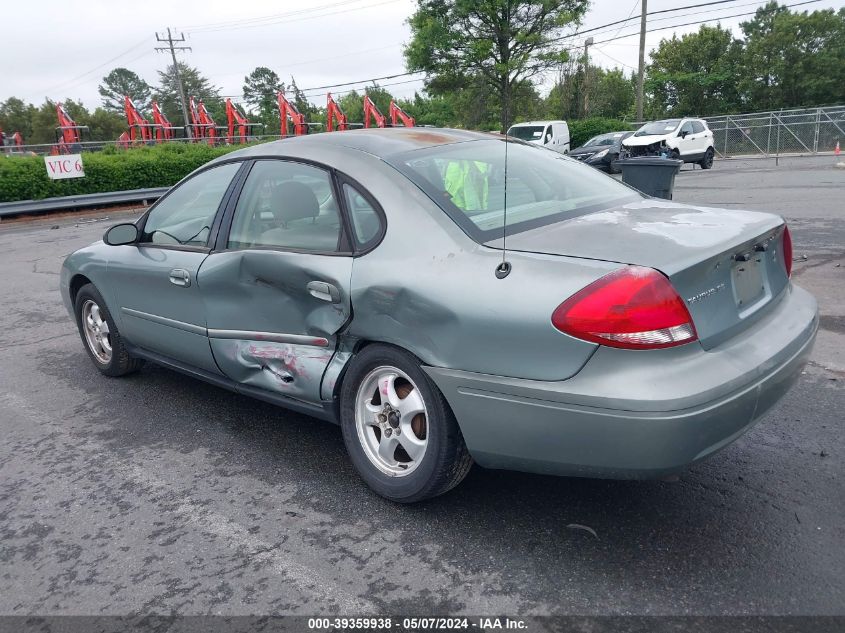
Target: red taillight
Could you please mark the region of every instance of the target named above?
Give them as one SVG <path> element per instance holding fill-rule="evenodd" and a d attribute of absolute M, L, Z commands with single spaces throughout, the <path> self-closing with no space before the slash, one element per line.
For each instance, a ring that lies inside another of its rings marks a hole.
<path fill-rule="evenodd" d="M 787 276 L 791 277 L 793 258 L 793 250 L 791 236 L 788 227 L 785 226 L 783 236 L 783 249 L 784 263 Z"/>
<path fill-rule="evenodd" d="M 651 268 L 629 266 L 608 274 L 587 286 L 558 306 L 552 316 L 552 323 L 558 330 L 578 338 L 608 346 L 629 349 L 650 349 L 676 346 L 697 340 L 697 334 L 691 317 L 683 301 L 665 276 Z"/>

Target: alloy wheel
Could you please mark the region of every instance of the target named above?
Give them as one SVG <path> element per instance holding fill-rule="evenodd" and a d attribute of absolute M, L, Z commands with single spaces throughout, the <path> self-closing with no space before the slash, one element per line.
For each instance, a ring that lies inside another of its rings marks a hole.
<path fill-rule="evenodd" d="M 426 452 L 428 441 L 428 419 L 426 406 L 421 391 L 406 373 L 393 366 L 380 366 L 369 372 L 362 381 L 357 392 L 355 407 L 355 421 L 358 438 L 370 462 L 381 472 L 392 477 L 400 477 L 408 475 L 418 467 Z"/>
<path fill-rule="evenodd" d="M 84 302 L 81 312 L 82 322 L 86 342 L 90 350 L 96 359 L 104 365 L 110 363 L 112 356 L 112 348 L 110 336 L 110 329 L 108 323 L 103 317 L 99 306 L 93 301 L 89 299 Z"/>

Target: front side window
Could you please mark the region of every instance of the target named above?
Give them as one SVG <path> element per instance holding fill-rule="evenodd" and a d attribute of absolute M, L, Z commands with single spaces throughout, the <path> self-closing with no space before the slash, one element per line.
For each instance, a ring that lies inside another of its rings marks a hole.
<path fill-rule="evenodd" d="M 245 182 L 237 204 L 228 243 L 230 249 L 261 247 L 328 252 L 338 251 L 341 232 L 340 216 L 329 173 L 322 169 L 301 163 L 278 160 L 262 160 L 256 162 Z"/>
<path fill-rule="evenodd" d="M 139 242 L 157 245 L 205 246 L 208 240 L 210 229 L 221 201 L 233 178 L 242 165 L 238 163 L 228 163 L 202 172 L 179 185 L 157 204 L 149 213 Z"/>
<path fill-rule="evenodd" d="M 484 140 L 443 145 L 387 157 L 386 160 L 421 188 L 458 224 L 474 239 L 482 243 L 501 236 L 505 217 L 505 140 Z M 591 168 L 547 149 L 508 140 L 507 165 L 507 227 L 510 234 L 549 224 L 595 210 L 638 199 L 639 195 L 627 187 Z"/>
<path fill-rule="evenodd" d="M 692 122 L 688 121 L 684 123 L 679 132 L 679 135 L 689 135 L 693 133 L 693 127 Z"/>
<path fill-rule="evenodd" d="M 697 134 L 701 133 L 705 131 L 704 125 L 701 122 L 697 121 L 693 121 L 692 124 L 693 133 Z"/>

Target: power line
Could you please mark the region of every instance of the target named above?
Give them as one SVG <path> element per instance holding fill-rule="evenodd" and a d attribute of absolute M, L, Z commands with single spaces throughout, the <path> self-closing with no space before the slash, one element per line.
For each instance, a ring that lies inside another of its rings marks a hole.
<path fill-rule="evenodd" d="M 127 55 L 146 43 L 146 38 L 127 49 L 118 55 L 95 67 L 73 78 L 61 82 L 38 92 L 47 93 L 60 90 L 65 90 L 77 84 L 78 80 L 85 78 L 97 71 L 119 59 Z M 34 90 L 31 94 L 35 94 Z"/>
<path fill-rule="evenodd" d="M 757 11 L 748 12 L 724 16 L 719 16 L 712 18 L 679 24 L 675 24 L 646 30 L 645 32 L 648 33 L 694 25 L 712 22 L 717 22 L 726 19 L 755 15 Z M 595 42 L 597 45 L 633 36 L 639 34 L 639 32 L 635 32 Z M 804 0 L 806 1 L 790 4 L 779 5 L 780 7 L 787 8 L 801 6 L 813 3 L 821 2 L 823 0 Z"/>
<path fill-rule="evenodd" d="M 300 15 L 304 13 L 313 12 L 342 5 L 351 4 L 362 0 L 342 0 L 342 1 L 305 9 L 301 9 L 286 12 L 236 20 L 229 20 L 218 22 L 193 25 L 186 26 L 185 29 L 191 31 L 201 31 L 210 28 L 214 28 L 222 26 L 228 26 L 259 22 L 293 16 Z"/>
<path fill-rule="evenodd" d="M 237 30 L 250 28 L 254 28 L 273 25 L 283 22 L 286 24 L 328 17 L 341 14 L 373 8 L 387 4 L 392 4 L 400 0 L 382 0 L 381 2 L 342 10 L 323 13 L 316 15 L 305 15 L 294 19 L 282 18 L 261 23 L 230 26 L 230 25 L 213 28 L 199 29 L 195 29 L 190 33 L 207 33 L 221 31 Z"/>

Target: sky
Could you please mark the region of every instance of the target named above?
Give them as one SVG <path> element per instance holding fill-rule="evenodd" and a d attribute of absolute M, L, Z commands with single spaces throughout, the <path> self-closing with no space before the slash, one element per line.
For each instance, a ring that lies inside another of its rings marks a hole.
<path fill-rule="evenodd" d="M 315 103 L 325 104 L 326 85 L 358 81 L 355 85 L 330 88 L 335 95 L 366 85 L 359 81 L 405 73 L 402 45 L 411 39 L 407 20 L 417 4 L 414 0 L 243 0 L 234 3 L 209 0 L 148 0 L 126 3 L 113 0 L 30 0 L 3 3 L 3 53 L 0 57 L 0 101 L 14 95 L 34 104 L 73 97 L 92 109 L 101 103 L 97 88 L 106 72 L 117 66 L 128 67 L 154 86 L 158 80 L 157 71 L 170 62 L 170 53 L 155 52 L 157 33 L 183 34 L 191 51 L 178 53 L 179 59 L 200 69 L 224 95 L 240 100 L 244 77 L 257 66 L 268 66 L 287 83 L 292 75 Z M 568 39 L 567 46 L 582 47 L 585 36 L 592 35 L 596 43 L 590 48 L 591 61 L 607 68 L 621 68 L 630 73 L 637 65 L 640 0 L 593 0 L 579 30 L 586 30 L 631 17 L 629 22 Z M 754 11 L 763 1 L 733 0 L 717 4 L 650 16 L 648 28 L 671 27 L 647 34 L 647 51 L 657 46 L 662 38 L 695 31 L 700 25 L 676 26 L 688 22 L 716 19 L 739 35 L 739 24 L 749 17 L 725 17 Z M 379 81 L 397 97 L 409 97 L 422 88 L 422 79 L 404 76 Z M 647 0 L 649 13 L 700 4 L 708 0 Z M 845 6 L 845 0 L 821 0 L 793 8 L 801 11 Z M 806 0 L 781 0 L 781 4 L 794 4 Z"/>

